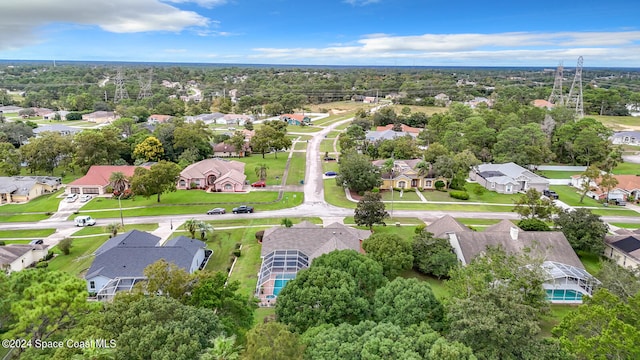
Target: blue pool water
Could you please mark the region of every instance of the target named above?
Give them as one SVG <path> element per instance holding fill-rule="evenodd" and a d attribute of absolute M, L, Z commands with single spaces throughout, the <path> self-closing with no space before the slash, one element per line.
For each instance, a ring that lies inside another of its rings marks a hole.
<path fill-rule="evenodd" d="M 287 283 L 289 281 L 294 278 L 295 278 L 295 274 L 286 274 L 284 275 L 278 275 L 274 282 L 274 287 L 273 294 L 277 296 Z"/>
<path fill-rule="evenodd" d="M 572 290 L 565 290 L 557 289 L 555 290 L 546 290 L 547 295 L 547 299 L 552 301 L 554 300 L 558 300 L 575 301 L 582 300 L 582 294 L 576 291 Z"/>

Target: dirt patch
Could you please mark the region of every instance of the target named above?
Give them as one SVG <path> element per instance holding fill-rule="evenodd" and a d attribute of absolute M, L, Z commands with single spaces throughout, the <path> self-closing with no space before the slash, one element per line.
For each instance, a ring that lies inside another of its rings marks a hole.
<path fill-rule="evenodd" d="M 331 109 L 330 112 L 330 114 L 337 115 L 342 114 L 348 112 L 348 110 L 335 109 Z"/>

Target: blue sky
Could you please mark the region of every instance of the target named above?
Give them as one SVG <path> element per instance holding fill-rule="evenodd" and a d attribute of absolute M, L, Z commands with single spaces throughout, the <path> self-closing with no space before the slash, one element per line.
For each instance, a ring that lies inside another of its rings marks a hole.
<path fill-rule="evenodd" d="M 0 0 L 0 59 L 128 61 L 337 65 L 461 66 L 539 66 L 554 67 L 562 60 L 569 67 L 582 55 L 585 66 L 616 67 L 640 67 L 640 23 L 635 2 L 618 0 L 601 1 L 585 0 L 576 2 L 499 0 L 489 1 L 373 0 L 91 0 Z"/>

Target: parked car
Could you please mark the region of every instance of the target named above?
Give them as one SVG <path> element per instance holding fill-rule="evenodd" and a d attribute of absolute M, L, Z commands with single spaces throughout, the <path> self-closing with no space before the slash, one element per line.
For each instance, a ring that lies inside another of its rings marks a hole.
<path fill-rule="evenodd" d="M 324 156 L 324 161 L 336 161 L 336 158 L 335 157 L 327 156 L 325 158 Z"/>
<path fill-rule="evenodd" d="M 80 199 L 80 202 L 86 202 L 92 199 L 92 195 L 86 194 L 82 195 L 81 195 L 79 199 Z"/>
<path fill-rule="evenodd" d="M 31 241 L 28 243 L 31 245 L 42 245 L 43 243 L 43 239 L 35 239 Z"/>
<path fill-rule="evenodd" d="M 325 176 L 336 176 L 338 175 L 337 172 L 333 171 L 329 171 L 325 173 Z"/>
<path fill-rule="evenodd" d="M 64 201 L 70 203 L 74 202 L 78 199 L 78 195 L 74 193 L 75 194 L 69 194 L 65 197 Z"/>
<path fill-rule="evenodd" d="M 94 226 L 96 223 L 95 219 L 94 219 L 90 216 L 79 216 L 74 219 L 74 221 L 76 226 L 81 227 L 90 226 Z"/>
<path fill-rule="evenodd" d="M 625 200 L 621 199 L 615 199 L 615 205 L 621 206 L 625 206 L 627 204 Z"/>
<path fill-rule="evenodd" d="M 260 181 L 255 182 L 250 185 L 253 187 L 266 187 L 266 184 L 264 180 L 260 180 Z"/>
<path fill-rule="evenodd" d="M 215 208 L 208 211 L 207 210 L 207 215 L 221 214 L 225 214 L 226 213 L 226 209 L 224 208 Z"/>
<path fill-rule="evenodd" d="M 234 207 L 232 211 L 234 214 L 243 213 L 252 213 L 254 212 L 254 208 L 250 206 L 244 205 L 240 206 L 235 208 Z"/>
<path fill-rule="evenodd" d="M 551 190 L 543 190 L 543 195 L 548 197 L 551 199 L 559 199 L 559 196 L 555 191 Z"/>

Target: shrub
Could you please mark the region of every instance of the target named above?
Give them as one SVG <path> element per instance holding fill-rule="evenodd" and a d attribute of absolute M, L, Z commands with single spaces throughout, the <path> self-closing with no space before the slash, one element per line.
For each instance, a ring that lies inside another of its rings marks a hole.
<path fill-rule="evenodd" d="M 446 186 L 445 182 L 441 180 L 437 180 L 434 184 L 436 190 L 442 190 Z"/>
<path fill-rule="evenodd" d="M 380 191 L 381 190 L 377 187 L 375 187 L 370 191 L 373 193 L 379 193 Z"/>
<path fill-rule="evenodd" d="M 49 250 L 47 254 L 44 259 L 45 260 L 49 260 L 54 257 L 54 252 L 50 251 Z"/>
<path fill-rule="evenodd" d="M 457 190 L 453 190 L 449 192 L 450 197 L 457 199 L 464 200 L 468 200 L 469 198 L 469 194 L 465 191 Z"/>
<path fill-rule="evenodd" d="M 58 247 L 63 254 L 65 255 L 69 255 L 72 245 L 72 241 L 74 241 L 70 238 L 64 238 L 58 243 Z"/>
<path fill-rule="evenodd" d="M 238 242 L 236 243 L 235 244 L 235 249 L 240 249 L 240 248 L 242 244 L 243 243 Z"/>
<path fill-rule="evenodd" d="M 113 193 L 114 191 L 113 187 L 110 185 L 109 185 L 105 188 L 105 192 L 108 193 Z"/>
<path fill-rule="evenodd" d="M 257 242 L 262 242 L 262 241 L 264 234 L 264 230 L 260 230 L 255 233 L 255 238 L 259 241 Z"/>
<path fill-rule="evenodd" d="M 5 246 L 6 245 L 5 241 L 0 241 L 0 246 Z"/>
<path fill-rule="evenodd" d="M 34 266 L 37 268 L 44 268 L 48 267 L 49 263 L 45 261 L 41 261 L 39 262 Z"/>
<path fill-rule="evenodd" d="M 82 120 L 82 114 L 78 112 L 71 112 L 66 115 L 66 120 Z"/>
<path fill-rule="evenodd" d="M 194 182 L 191 182 L 190 185 L 190 189 L 195 189 L 199 186 Z"/>
<path fill-rule="evenodd" d="M 486 190 L 484 187 L 480 186 L 476 186 L 473 191 L 476 195 L 480 196 L 484 194 Z"/>
<path fill-rule="evenodd" d="M 518 222 L 518 227 L 525 231 L 549 231 L 551 230 L 547 224 L 543 221 L 538 219 L 524 219 Z"/>
<path fill-rule="evenodd" d="M 426 224 L 420 224 L 415 227 L 414 232 L 416 234 L 420 234 L 426 228 Z"/>
<path fill-rule="evenodd" d="M 234 249 L 233 255 L 236 257 L 240 257 L 241 255 L 241 251 L 240 249 L 236 249 L 235 251 Z"/>

